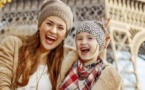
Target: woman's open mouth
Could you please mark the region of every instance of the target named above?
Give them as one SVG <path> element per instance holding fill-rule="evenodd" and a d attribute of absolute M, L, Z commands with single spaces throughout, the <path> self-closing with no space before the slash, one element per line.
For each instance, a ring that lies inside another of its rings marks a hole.
<path fill-rule="evenodd" d="M 52 44 L 56 41 L 56 37 L 48 35 L 44 36 L 46 37 L 46 41 L 48 44 Z"/>

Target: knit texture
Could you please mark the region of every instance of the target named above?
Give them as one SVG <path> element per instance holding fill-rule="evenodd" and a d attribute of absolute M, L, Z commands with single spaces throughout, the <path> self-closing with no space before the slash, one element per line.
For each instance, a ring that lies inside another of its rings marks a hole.
<path fill-rule="evenodd" d="M 59 17 L 65 21 L 67 26 L 67 30 L 70 30 L 72 28 L 73 20 L 73 14 L 69 6 L 61 1 L 59 0 L 45 0 L 42 4 L 38 18 L 38 28 L 44 20 L 48 17 L 51 16 L 55 16 Z"/>

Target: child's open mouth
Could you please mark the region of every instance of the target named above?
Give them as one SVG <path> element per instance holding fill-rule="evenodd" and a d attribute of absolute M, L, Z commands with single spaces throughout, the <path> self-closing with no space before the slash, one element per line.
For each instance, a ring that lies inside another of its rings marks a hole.
<path fill-rule="evenodd" d="M 84 55 L 85 55 L 91 50 L 88 48 L 84 47 L 79 50 L 81 50 L 81 54 Z"/>
<path fill-rule="evenodd" d="M 48 35 L 46 35 L 46 41 L 48 44 L 52 44 L 56 41 L 56 37 Z"/>

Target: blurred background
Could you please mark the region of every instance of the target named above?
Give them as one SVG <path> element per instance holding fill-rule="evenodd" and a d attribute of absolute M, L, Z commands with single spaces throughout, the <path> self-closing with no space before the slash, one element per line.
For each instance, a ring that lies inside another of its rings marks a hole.
<path fill-rule="evenodd" d="M 70 6 L 73 12 L 74 16 L 74 26 L 69 34 L 69 35 L 65 41 L 65 44 L 72 46 L 76 45 L 75 44 L 74 40 L 75 36 L 75 25 L 81 21 L 86 20 L 98 20 L 102 17 L 106 19 L 111 17 L 111 21 L 109 25 L 108 30 L 111 36 L 111 41 L 108 47 L 107 56 L 106 60 L 114 66 L 121 75 L 122 81 L 123 81 L 121 90 L 145 90 L 145 0 L 62 0 Z M 44 0 L 0 0 L 0 42 L 1 42 L 3 38 L 12 32 L 18 32 L 22 34 L 29 35 L 30 35 L 37 31 L 37 17 L 39 13 L 38 13 L 40 6 L 43 1 Z"/>

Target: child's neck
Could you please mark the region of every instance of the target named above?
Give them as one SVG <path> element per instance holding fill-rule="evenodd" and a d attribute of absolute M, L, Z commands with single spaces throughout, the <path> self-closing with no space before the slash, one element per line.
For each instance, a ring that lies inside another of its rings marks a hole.
<path fill-rule="evenodd" d="M 98 53 L 96 49 L 96 53 L 95 51 L 94 55 L 90 56 L 90 59 L 86 60 L 83 61 L 85 61 L 84 64 L 86 66 L 90 65 L 91 64 L 96 62 L 98 57 Z"/>
<path fill-rule="evenodd" d="M 87 66 L 93 63 L 96 63 L 97 59 L 97 57 L 95 57 L 89 60 L 83 60 L 87 62 L 84 62 L 84 66 Z"/>

